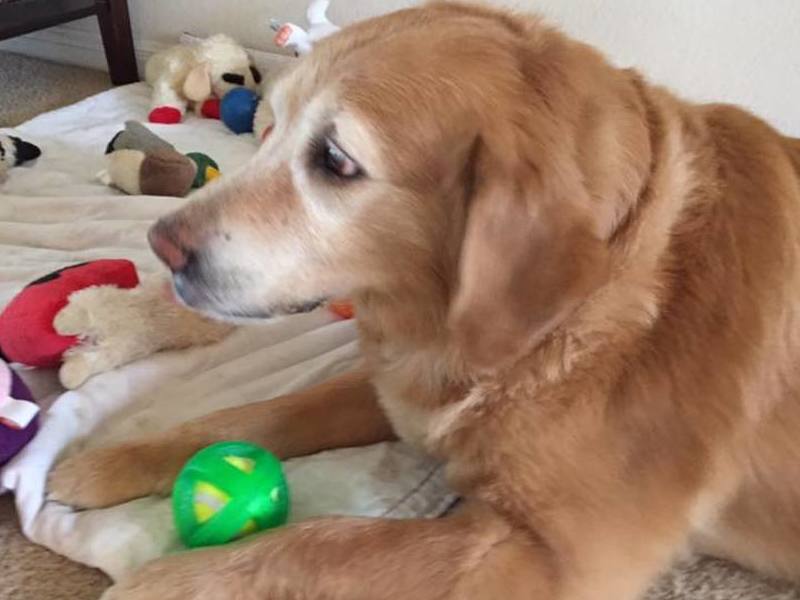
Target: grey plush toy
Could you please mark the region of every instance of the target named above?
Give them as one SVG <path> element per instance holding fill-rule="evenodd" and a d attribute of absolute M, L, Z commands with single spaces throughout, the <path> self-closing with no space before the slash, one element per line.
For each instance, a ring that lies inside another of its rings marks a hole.
<path fill-rule="evenodd" d="M 17 137 L 0 134 L 0 183 L 6 179 L 8 170 L 12 167 L 34 159 L 40 156 L 41 150 L 33 144 L 24 141 Z"/>
<path fill-rule="evenodd" d="M 152 132 L 147 127 L 136 121 L 130 120 L 125 122 L 125 129 L 117 133 L 108 144 L 106 148 L 106 154 L 110 154 L 115 151 L 122 150 L 138 150 L 145 153 L 157 150 L 167 150 L 176 151 L 173 146 Z"/>

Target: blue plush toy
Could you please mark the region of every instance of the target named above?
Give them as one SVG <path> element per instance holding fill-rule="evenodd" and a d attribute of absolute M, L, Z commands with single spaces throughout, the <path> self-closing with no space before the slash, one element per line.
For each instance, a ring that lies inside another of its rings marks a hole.
<path fill-rule="evenodd" d="M 238 87 L 231 90 L 222 98 L 220 106 L 220 116 L 225 125 L 235 133 L 239 134 L 252 132 L 255 114 L 259 101 L 258 95 L 253 91 L 245 87 Z"/>

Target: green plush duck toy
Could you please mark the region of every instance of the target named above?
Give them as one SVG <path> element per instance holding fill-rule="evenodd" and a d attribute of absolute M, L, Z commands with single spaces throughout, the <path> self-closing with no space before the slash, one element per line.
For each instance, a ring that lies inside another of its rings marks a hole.
<path fill-rule="evenodd" d="M 197 171 L 192 184 L 192 188 L 198 188 L 202 187 L 208 182 L 217 178 L 220 174 L 220 170 L 218 165 L 212 158 L 205 154 L 198 152 L 191 152 L 184 155 L 196 164 Z"/>

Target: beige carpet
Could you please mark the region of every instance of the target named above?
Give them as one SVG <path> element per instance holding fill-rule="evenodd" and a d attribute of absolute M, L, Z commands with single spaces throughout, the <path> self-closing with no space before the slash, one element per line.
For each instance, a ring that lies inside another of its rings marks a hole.
<path fill-rule="evenodd" d="M 74 102 L 109 88 L 110 82 L 107 73 L 54 63 L 7 52 L 0 52 L 0 127 L 15 126 L 39 114 Z"/>
<path fill-rule="evenodd" d="M 95 600 L 110 582 L 102 573 L 72 562 L 27 541 L 19 531 L 11 497 L 0 497 L 0 600 Z M 15 125 L 45 111 L 66 105 L 108 88 L 109 84 L 106 74 L 0 52 L 0 126 Z M 702 560 L 675 570 L 665 576 L 648 596 L 646 600 L 800 600 L 798 589 L 789 584 L 763 578 L 721 561 Z"/>
<path fill-rule="evenodd" d="M 108 578 L 100 572 L 72 562 L 26 540 L 19 530 L 11 496 L 2 496 L 0 500 L 0 600 L 96 600 L 109 583 Z"/>
<path fill-rule="evenodd" d="M 723 561 L 708 559 L 702 559 L 675 569 L 662 579 L 647 596 L 645 600 L 800 600 L 800 588 L 788 582 L 772 580 L 742 569 L 730 563 Z"/>

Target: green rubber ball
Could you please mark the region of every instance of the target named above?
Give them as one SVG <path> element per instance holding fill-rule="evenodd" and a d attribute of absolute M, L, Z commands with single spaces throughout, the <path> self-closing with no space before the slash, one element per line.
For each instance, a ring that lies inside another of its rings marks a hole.
<path fill-rule="evenodd" d="M 173 513 L 180 538 L 188 548 L 222 544 L 255 532 L 282 525 L 287 521 L 289 510 L 289 491 L 280 461 L 271 453 L 256 445 L 246 442 L 233 441 L 213 444 L 199 451 L 186 464 L 176 479 L 172 492 Z"/>

